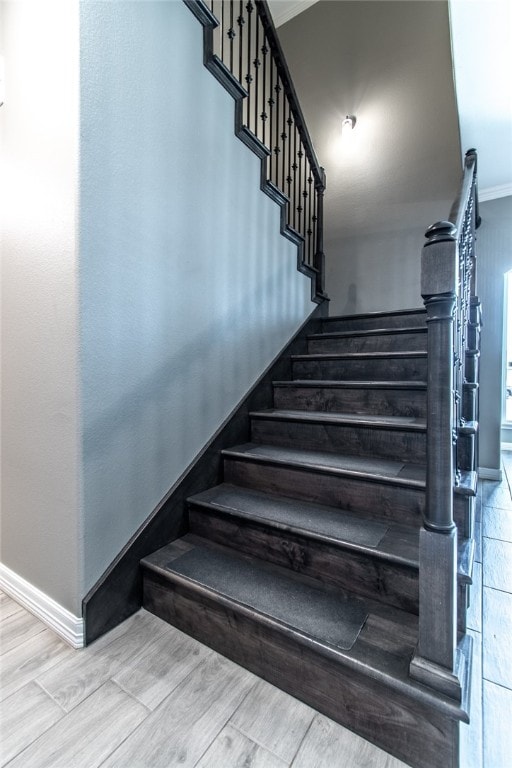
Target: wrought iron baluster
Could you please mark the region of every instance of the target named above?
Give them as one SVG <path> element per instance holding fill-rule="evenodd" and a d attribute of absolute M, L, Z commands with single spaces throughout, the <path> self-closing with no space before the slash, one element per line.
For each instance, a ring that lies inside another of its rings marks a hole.
<path fill-rule="evenodd" d="M 232 73 L 234 72 L 234 39 L 236 36 L 234 25 L 234 4 L 235 0 L 230 0 L 229 28 L 227 34 L 229 41 L 229 68 Z"/>
<path fill-rule="evenodd" d="M 288 174 L 286 179 L 288 200 L 287 220 L 288 226 L 292 226 L 292 211 L 293 205 L 291 189 L 292 179 L 292 126 L 294 131 L 295 129 L 290 104 L 288 104 L 288 117 L 287 121 L 288 129 Z"/>
<path fill-rule="evenodd" d="M 313 261 L 312 256 L 312 242 L 311 238 L 312 234 L 312 181 L 311 168 L 308 163 L 309 168 L 308 181 L 308 205 L 307 228 L 306 232 L 307 236 L 307 249 L 308 263 L 311 267 Z"/>
<path fill-rule="evenodd" d="M 263 144 L 266 145 L 266 123 L 268 118 L 267 107 L 268 103 L 267 98 L 267 57 L 269 50 L 267 44 L 266 38 L 264 35 L 261 50 L 263 61 L 263 90 L 261 119 L 262 125 L 262 134 L 261 139 Z"/>
<path fill-rule="evenodd" d="M 245 77 L 245 83 L 247 92 L 246 103 L 246 119 L 245 123 L 248 128 L 250 128 L 251 118 L 251 111 L 252 85 L 253 79 L 251 71 L 251 43 L 253 38 L 251 33 L 253 5 L 252 0 L 248 0 L 246 7 L 247 15 L 247 69 Z"/>
<path fill-rule="evenodd" d="M 243 27 L 245 23 L 243 12 L 243 0 L 240 0 L 239 6 L 239 15 L 237 21 L 239 29 L 239 71 L 238 78 L 241 85 L 243 82 L 243 74 L 242 76 L 243 68 Z"/>
<path fill-rule="evenodd" d="M 275 125 L 274 144 L 275 166 L 275 183 L 278 188 L 280 188 L 279 181 L 279 165 L 280 143 L 279 131 L 280 129 L 280 96 L 281 88 L 279 78 L 276 72 L 276 83 L 274 88 L 276 95 L 276 114 Z"/>
<path fill-rule="evenodd" d="M 254 124 L 254 133 L 258 138 L 259 130 L 258 132 L 259 122 L 259 82 L 261 61 L 259 57 L 260 51 L 259 43 L 260 33 L 260 21 L 258 15 L 256 18 L 255 53 L 255 57 L 253 63 L 255 71 L 255 93 Z"/>

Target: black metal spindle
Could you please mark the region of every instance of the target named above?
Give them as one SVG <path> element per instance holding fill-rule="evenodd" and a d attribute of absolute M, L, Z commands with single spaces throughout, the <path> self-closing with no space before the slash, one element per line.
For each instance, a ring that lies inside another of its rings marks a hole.
<path fill-rule="evenodd" d="M 255 53 L 255 58 L 253 62 L 255 73 L 255 84 L 254 88 L 255 96 L 254 100 L 255 104 L 254 113 L 254 134 L 258 137 L 259 115 L 258 117 L 259 109 L 259 75 L 261 63 L 259 56 L 260 51 L 259 47 L 260 25 L 259 17 L 256 17 Z"/>
<path fill-rule="evenodd" d="M 294 152 L 292 168 L 293 174 L 293 197 L 292 201 L 293 215 L 293 228 L 297 231 L 297 224 L 296 226 L 297 218 L 297 171 L 298 167 L 297 162 L 297 144 L 298 132 L 297 125 L 295 125 L 294 136 L 294 147 L 293 154 Z"/>
<path fill-rule="evenodd" d="M 311 239 L 312 233 L 312 182 L 311 167 L 309 167 L 308 182 L 308 202 L 307 229 L 306 233 L 308 238 L 308 264 L 311 265 L 312 263 L 312 243 Z"/>
<path fill-rule="evenodd" d="M 280 150 L 279 141 L 280 119 L 280 97 L 281 87 L 279 83 L 279 77 L 276 73 L 276 81 L 275 90 L 276 96 L 275 100 L 276 104 L 275 127 L 274 144 L 275 166 L 275 184 L 279 189 L 279 158 Z"/>
<path fill-rule="evenodd" d="M 223 0 L 221 0 L 221 8 L 220 31 L 221 45 L 220 58 L 224 63 L 224 45 L 225 23 L 225 4 Z"/>
<path fill-rule="evenodd" d="M 286 121 L 287 101 L 286 96 L 287 95 L 283 94 L 283 114 L 282 118 L 281 147 L 282 173 L 282 189 L 283 193 L 285 192 L 286 178 L 286 168 L 287 150 L 286 144 L 287 140 Z"/>
<path fill-rule="evenodd" d="M 302 160 L 303 154 L 302 149 L 302 145 L 299 136 L 299 150 L 297 154 L 298 158 L 298 169 L 299 173 L 298 176 L 297 199 L 296 198 L 297 206 L 297 229 L 299 233 L 301 233 L 302 211 L 302 199 L 301 195 L 302 189 Z"/>
<path fill-rule="evenodd" d="M 270 65 L 270 86 L 268 102 L 269 110 L 269 118 L 268 143 L 270 151 L 269 164 L 269 177 L 272 181 L 273 155 L 273 151 L 274 117 L 274 74 L 274 63 L 271 58 Z"/>
<path fill-rule="evenodd" d="M 246 102 L 246 126 L 250 129 L 251 115 L 251 107 L 252 89 L 251 87 L 253 79 L 251 72 L 251 48 L 252 36 L 251 31 L 253 7 L 252 0 L 248 0 L 246 7 L 247 15 L 247 69 L 245 79 L 247 93 Z"/>
<path fill-rule="evenodd" d="M 260 116 L 262 123 L 262 134 L 261 139 L 263 144 L 266 145 L 266 122 L 268 118 L 267 107 L 267 57 L 269 50 L 267 44 L 266 38 L 264 35 L 261 51 L 263 59 L 263 83 L 262 106 L 262 112 Z"/>
<path fill-rule="evenodd" d="M 230 41 L 229 48 L 229 68 L 232 74 L 234 70 L 233 66 L 234 54 L 234 38 L 236 37 L 236 33 L 234 27 L 234 0 L 230 0 L 230 19 L 229 24 L 228 37 Z"/>
<path fill-rule="evenodd" d="M 242 85 L 243 81 L 242 77 L 243 67 L 243 28 L 245 21 L 243 14 L 243 0 L 240 0 L 239 6 L 239 16 L 237 21 L 239 28 L 239 81 Z"/>
<path fill-rule="evenodd" d="M 288 207 L 288 216 L 287 221 L 289 227 L 292 223 L 292 206 L 291 191 L 292 175 L 291 177 L 292 169 L 291 157 L 292 139 L 292 126 L 294 125 L 292 117 L 291 107 L 288 103 L 288 117 L 287 121 L 288 129 L 288 173 L 286 181 L 287 181 Z"/>

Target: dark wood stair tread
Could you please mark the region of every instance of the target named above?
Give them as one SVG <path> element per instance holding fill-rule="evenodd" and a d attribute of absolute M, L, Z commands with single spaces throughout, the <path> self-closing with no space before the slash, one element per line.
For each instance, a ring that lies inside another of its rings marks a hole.
<path fill-rule="evenodd" d="M 364 600 L 340 593 L 334 594 L 318 586 L 294 579 L 285 571 L 281 573 L 267 568 L 259 561 L 209 547 L 195 547 L 169 563 L 168 570 L 181 577 L 191 580 L 208 589 L 263 616 L 313 640 L 332 647 L 347 650 L 352 647 L 368 615 L 368 610 Z"/>
<path fill-rule="evenodd" d="M 389 327 L 342 331 L 327 331 L 308 335 L 306 339 L 311 340 L 334 339 L 338 338 L 342 339 L 354 337 L 382 336 L 391 335 L 416 334 L 426 334 L 427 327 L 410 326 L 397 328 Z"/>
<path fill-rule="evenodd" d="M 211 601 L 229 613 L 239 614 L 253 620 L 314 653 L 335 661 L 342 675 L 343 667 L 388 686 L 401 694 L 445 712 L 451 718 L 467 720 L 465 709 L 449 698 L 431 691 L 409 677 L 409 662 L 417 642 L 417 617 L 402 610 L 350 595 L 339 590 L 316 584 L 313 579 L 286 572 L 279 566 L 269 565 L 248 556 L 235 555 L 225 548 L 189 534 L 141 560 L 143 569 L 154 576 L 160 584 L 168 584 L 198 597 L 199 602 Z M 346 625 L 347 610 L 360 621 L 363 613 L 362 627 L 350 649 L 339 646 L 336 624 L 341 621 Z M 303 615 L 305 624 L 301 627 L 292 623 L 285 603 L 292 603 L 298 620 Z M 264 590 L 271 589 L 270 599 L 260 608 L 257 598 L 263 586 Z M 311 609 L 317 620 L 312 621 L 306 617 Z M 243 583 L 238 591 L 237 578 Z M 336 617 L 333 623 L 328 616 Z"/>
<path fill-rule="evenodd" d="M 225 457 L 238 458 L 252 461 L 285 465 L 305 468 L 314 471 L 349 475 L 363 479 L 394 483 L 402 485 L 421 489 L 425 489 L 425 467 L 421 465 L 408 464 L 398 461 L 383 459 L 373 459 L 359 456 L 345 455 L 323 451 L 306 450 L 254 443 L 248 443 L 222 451 Z"/>
<path fill-rule="evenodd" d="M 337 508 L 241 487 L 228 483 L 224 483 L 188 498 L 188 503 L 217 513 L 268 526 L 282 532 L 316 540 L 356 552 L 369 554 L 381 560 L 417 569 L 419 565 L 419 528 L 371 519 Z M 474 539 L 458 538 L 458 578 L 465 583 L 471 583 L 474 558 Z"/>
<path fill-rule="evenodd" d="M 288 421 L 323 424 L 328 425 L 347 425 L 426 432 L 426 421 L 420 418 L 405 416 L 383 416 L 371 415 L 367 416 L 359 414 L 334 412 L 296 410 L 286 409 L 266 409 L 266 410 L 250 412 L 250 416 L 254 418 L 282 421 Z"/>
<path fill-rule="evenodd" d="M 413 528 L 366 518 L 332 507 L 270 494 L 225 483 L 189 498 L 189 503 L 226 515 L 268 525 L 277 530 L 362 552 L 373 552 L 383 559 L 417 568 L 418 560 L 418 531 Z"/>
<path fill-rule="evenodd" d="M 352 380 L 301 379 L 274 381 L 273 387 L 285 387 L 294 388 L 298 387 L 311 388 L 333 388 L 348 389 L 353 388 L 362 389 L 366 388 L 381 389 L 403 389 L 426 390 L 427 385 L 426 382 L 416 381 L 394 381 Z"/>
<path fill-rule="evenodd" d="M 290 356 L 292 361 L 301 362 L 317 360 L 372 360 L 403 359 L 416 358 L 427 359 L 427 351 L 419 351 L 413 350 L 411 351 L 396 351 L 374 352 L 353 352 L 331 353 L 319 353 L 299 354 Z"/>
<path fill-rule="evenodd" d="M 364 313 L 360 313 L 343 315 L 335 315 L 323 318 L 323 322 L 346 320 L 368 319 L 379 318 L 392 317 L 404 315 L 424 315 L 426 319 L 426 311 L 424 307 L 422 308 L 414 307 L 416 308 L 411 308 L 396 310 L 384 310 L 372 311 Z"/>

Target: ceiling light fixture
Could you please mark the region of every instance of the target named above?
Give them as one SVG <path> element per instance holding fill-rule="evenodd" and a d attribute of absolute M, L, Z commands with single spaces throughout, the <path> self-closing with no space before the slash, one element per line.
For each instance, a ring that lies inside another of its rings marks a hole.
<path fill-rule="evenodd" d="M 346 115 L 346 116 L 343 120 L 342 125 L 342 129 L 344 130 L 348 129 L 352 130 L 354 127 L 356 123 L 356 117 L 353 115 Z"/>

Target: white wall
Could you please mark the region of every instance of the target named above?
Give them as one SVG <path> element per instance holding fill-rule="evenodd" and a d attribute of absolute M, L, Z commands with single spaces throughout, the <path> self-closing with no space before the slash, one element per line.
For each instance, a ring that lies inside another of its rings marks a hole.
<path fill-rule="evenodd" d="M 326 287 L 331 300 L 330 314 L 393 309 L 420 306 L 419 267 L 424 231 L 431 223 L 447 217 L 461 177 L 460 148 L 452 68 L 447 1 L 416 0 L 412 2 L 369 0 L 322 0 L 279 28 L 279 34 L 319 160 L 326 170 L 325 221 Z M 358 120 L 353 131 L 343 135 L 340 128 L 346 114 L 354 114 Z"/>
<path fill-rule="evenodd" d="M 75 615 L 80 612 L 81 582 L 79 470 L 80 466 L 78 431 L 79 417 L 77 303 L 78 258 L 75 235 L 78 170 L 78 4 L 48 0 L 43 3 L 18 1 L 0 3 L 6 80 L 6 100 L 0 111 L 2 138 L 3 235 L 2 242 L 2 458 L 1 563 L 50 596 Z"/>
<path fill-rule="evenodd" d="M 512 268 L 512 196 L 481 203 L 480 210 L 482 223 L 477 233 L 477 256 L 478 260 L 477 289 L 482 305 L 483 323 L 481 342 L 480 375 L 480 450 L 479 465 L 483 467 L 496 470 L 500 470 L 500 439 L 502 400 L 503 333 L 504 329 L 504 274 Z"/>
<path fill-rule="evenodd" d="M 183 2 L 106 3 L 84 3 L 81 12 L 81 300 L 86 590 L 92 585 L 311 310 L 309 280 L 296 271 L 296 249 L 279 234 L 279 208 L 259 190 L 260 163 L 234 135 L 234 102 L 202 65 L 202 28 Z"/>

